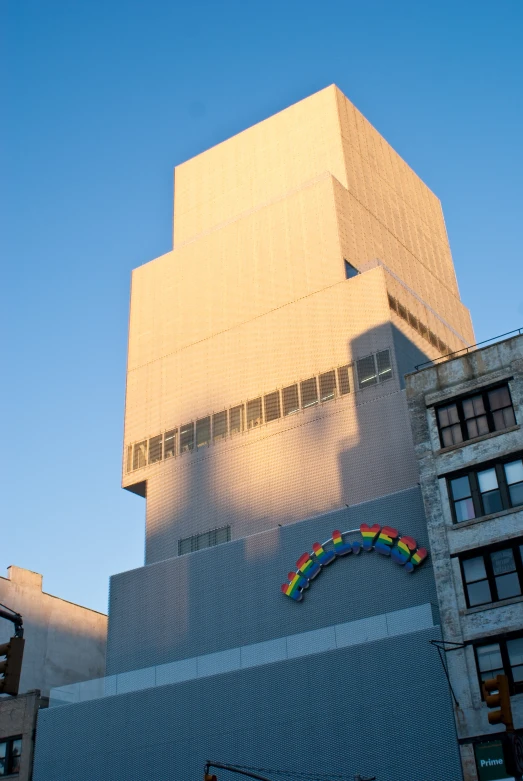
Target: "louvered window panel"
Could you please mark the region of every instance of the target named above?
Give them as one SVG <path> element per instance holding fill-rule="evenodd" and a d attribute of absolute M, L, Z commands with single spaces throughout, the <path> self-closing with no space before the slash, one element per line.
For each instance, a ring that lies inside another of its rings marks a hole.
<path fill-rule="evenodd" d="M 244 412 L 243 405 L 239 405 L 230 409 L 229 414 L 230 435 L 242 432 L 244 427 Z"/>
<path fill-rule="evenodd" d="M 221 412 L 214 414 L 212 423 L 213 427 L 213 441 L 216 441 L 227 436 L 227 411 L 225 410 Z"/>
<path fill-rule="evenodd" d="M 133 450 L 133 470 L 146 466 L 147 460 L 147 441 L 143 441 L 135 444 Z"/>
<path fill-rule="evenodd" d="M 132 445 L 129 445 L 127 448 L 126 468 L 126 472 L 130 472 L 132 469 Z"/>
<path fill-rule="evenodd" d="M 337 368 L 338 387 L 338 391 L 340 395 L 345 395 L 350 393 L 349 365 L 345 365 Z"/>
<path fill-rule="evenodd" d="M 270 422 L 281 417 L 280 398 L 279 390 L 269 394 L 264 397 L 264 402 L 265 422 Z"/>
<path fill-rule="evenodd" d="M 377 353 L 376 357 L 377 361 L 378 375 L 379 381 L 382 382 L 392 377 L 392 372 L 390 351 L 387 349 Z"/>
<path fill-rule="evenodd" d="M 164 459 L 167 459 L 176 456 L 176 447 L 177 429 L 165 432 L 164 437 Z"/>
<path fill-rule="evenodd" d="M 374 355 L 370 355 L 357 361 L 357 369 L 359 385 L 360 388 L 365 388 L 377 383 L 377 375 L 375 365 Z"/>
<path fill-rule="evenodd" d="M 178 555 L 182 555 L 224 543 L 230 541 L 231 537 L 231 528 L 230 525 L 210 530 L 178 541 Z"/>
<path fill-rule="evenodd" d="M 304 408 L 309 407 L 318 403 L 318 394 L 316 376 L 300 383 L 301 405 Z"/>
<path fill-rule="evenodd" d="M 419 323 L 417 318 L 413 313 L 409 312 L 408 315 L 409 324 L 416 330 L 420 329 L 419 328 Z"/>
<path fill-rule="evenodd" d="M 196 447 L 199 448 L 210 444 L 211 424 L 210 416 L 196 421 Z"/>
<path fill-rule="evenodd" d="M 178 545 L 178 555 L 183 555 L 192 552 L 192 537 L 179 540 Z"/>
<path fill-rule="evenodd" d="M 153 437 L 149 440 L 149 464 L 155 463 L 162 460 L 162 434 L 157 436 Z"/>
<path fill-rule="evenodd" d="M 322 374 L 319 378 L 320 384 L 320 401 L 326 401 L 334 398 L 336 393 L 336 375 L 334 370 Z"/>
<path fill-rule="evenodd" d="M 194 424 L 190 423 L 185 425 L 180 428 L 180 454 L 191 450 L 194 448 Z"/>
<path fill-rule="evenodd" d="M 247 430 L 261 425 L 262 421 L 262 410 L 261 397 L 247 402 Z"/>
<path fill-rule="evenodd" d="M 282 389 L 283 405 L 283 415 L 286 416 L 295 413 L 299 411 L 299 407 L 298 386 L 295 384 Z"/>
<path fill-rule="evenodd" d="M 225 526 L 215 530 L 216 534 L 216 545 L 221 544 L 230 541 L 231 537 L 231 526 Z"/>

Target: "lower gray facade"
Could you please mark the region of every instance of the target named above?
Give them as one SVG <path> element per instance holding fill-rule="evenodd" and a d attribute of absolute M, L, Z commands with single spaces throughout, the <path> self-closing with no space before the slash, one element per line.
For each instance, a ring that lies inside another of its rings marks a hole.
<path fill-rule="evenodd" d="M 331 537 L 333 530 L 357 530 L 361 523 L 391 525 L 426 546 L 425 519 L 418 487 L 367 503 L 118 575 L 112 578 L 107 678 L 89 700 L 51 708 L 40 714 L 34 781 L 164 781 L 200 778 L 206 760 L 265 768 L 270 779 L 270 770 L 377 777 L 378 781 L 462 781 L 450 696 L 438 655 L 429 641 L 440 638 L 431 557 L 411 574 L 377 551 L 344 556 L 323 569 L 297 603 L 279 590 L 301 555 Z M 162 683 L 169 669 L 177 671 L 179 683 Z M 180 680 L 181 660 L 187 660 L 185 680 Z M 266 650 L 282 647 L 284 658 Z M 230 775 L 220 770 L 220 781 Z M 360 538 L 359 532 L 345 537 Z"/>

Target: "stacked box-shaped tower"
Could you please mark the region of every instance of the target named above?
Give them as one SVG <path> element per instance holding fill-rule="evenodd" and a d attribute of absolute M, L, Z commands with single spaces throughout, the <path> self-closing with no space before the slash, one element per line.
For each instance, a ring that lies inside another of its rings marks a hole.
<path fill-rule="evenodd" d="M 37 757 L 36 781 L 76 779 L 80 773 L 98 780 L 190 778 L 210 759 L 277 770 L 364 773 L 397 779 L 416 760 L 416 779 L 460 779 L 451 705 L 437 654 L 427 641 L 440 637 L 430 554 L 425 557 L 426 533 L 402 376 L 418 363 L 474 342 L 469 315 L 460 300 L 439 201 L 334 85 L 175 168 L 174 250 L 134 271 L 132 280 L 123 471 L 123 486 L 146 498 L 146 567 L 112 578 L 107 679 L 55 694 L 56 707 L 41 719 L 42 747 Z M 50 742 L 64 728 L 68 735 L 64 759 L 54 759 Z M 312 589 L 313 573 L 328 568 Z"/>

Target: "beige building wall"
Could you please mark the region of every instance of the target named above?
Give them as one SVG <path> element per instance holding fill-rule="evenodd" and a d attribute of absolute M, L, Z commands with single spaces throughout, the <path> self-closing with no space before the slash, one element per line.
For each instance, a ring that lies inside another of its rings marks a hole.
<path fill-rule="evenodd" d="M 93 678 L 102 677 L 105 673 L 105 663 L 107 628 L 107 616 L 51 595 L 42 591 L 42 575 L 12 565 L 8 570 L 8 578 L 0 577 L 0 602 L 23 616 L 25 645 L 19 692 L 23 693 L 37 689 L 47 698 L 50 688 Z M 0 644 L 6 642 L 13 633 L 13 625 L 6 620 L 0 620 Z"/>
<path fill-rule="evenodd" d="M 351 377 L 353 393 L 191 453 L 129 471 L 125 456 L 123 485 L 147 496 L 147 562 L 177 554 L 177 539 L 230 522 L 233 536 L 241 536 L 416 484 L 400 375 L 424 358 L 455 350 L 474 341 L 468 310 L 461 304 L 439 201 L 335 86 L 331 86 L 175 168 L 174 250 L 133 271 L 130 320 L 124 448 L 166 431 L 389 347 L 394 360 L 394 378 L 381 386 L 354 393 L 357 378 Z M 346 280 L 344 258 L 363 273 Z"/>

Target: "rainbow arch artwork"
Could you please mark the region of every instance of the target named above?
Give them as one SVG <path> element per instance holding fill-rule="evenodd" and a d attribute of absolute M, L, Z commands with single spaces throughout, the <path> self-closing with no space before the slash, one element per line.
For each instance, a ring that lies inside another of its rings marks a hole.
<path fill-rule="evenodd" d="M 376 551 L 380 554 L 391 558 L 397 565 L 402 566 L 407 573 L 412 573 L 429 557 L 426 549 L 418 546 L 416 540 L 409 536 L 400 536 L 398 530 L 392 527 L 375 524 L 371 526 L 364 523 L 357 529 L 342 533 L 337 530 L 333 531 L 331 538 L 322 544 L 315 542 L 312 547 L 312 553 L 304 553 L 296 563 L 297 570 L 288 573 L 288 582 L 281 586 L 282 593 L 295 601 L 301 601 L 305 590 L 309 587 L 311 581 L 319 575 L 324 567 L 329 565 L 338 558 L 351 554 L 357 555 L 362 551 L 367 552 Z M 346 537 L 359 532 L 362 538 L 350 541 Z"/>

